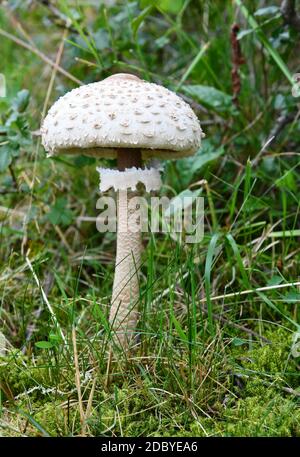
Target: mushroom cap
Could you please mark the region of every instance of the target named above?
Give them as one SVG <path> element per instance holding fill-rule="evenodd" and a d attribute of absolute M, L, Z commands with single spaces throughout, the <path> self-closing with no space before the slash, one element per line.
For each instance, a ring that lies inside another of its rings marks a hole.
<path fill-rule="evenodd" d="M 127 74 L 116 74 L 101 81 L 81 86 L 72 90 L 57 100 L 49 111 L 41 127 L 42 143 L 47 152 L 54 154 L 83 154 L 106 158 L 116 158 L 118 148 L 138 148 L 142 150 L 142 155 L 144 159 L 156 157 L 161 158 L 178 158 L 194 154 L 200 146 L 203 134 L 199 121 L 190 106 L 174 93 L 162 86 L 144 81 L 133 75 Z"/>

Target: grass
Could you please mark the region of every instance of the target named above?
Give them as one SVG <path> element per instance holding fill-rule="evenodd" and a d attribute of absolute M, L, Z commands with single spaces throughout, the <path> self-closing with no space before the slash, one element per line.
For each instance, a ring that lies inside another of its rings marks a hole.
<path fill-rule="evenodd" d="M 260 13 L 262 1 L 204 2 L 176 1 L 149 7 L 149 2 L 136 2 L 97 8 L 81 1 L 75 9 L 66 0 L 57 2 L 58 15 L 36 3 L 30 12 L 22 5 L 1 7 L 0 28 L 29 44 L 31 50 L 8 38 L 3 38 L 2 71 L 7 78 L 8 97 L 0 102 L 2 126 L 6 121 L 17 92 L 26 88 L 30 94 L 30 105 L 19 114 L 19 124 L 12 123 L 5 134 L 10 145 L 17 139 L 19 145 L 10 166 L 0 171 L 0 303 L 1 331 L 5 337 L 7 350 L 0 360 L 1 401 L 0 434 L 7 436 L 299 436 L 299 357 L 295 348 L 299 323 L 299 143 L 298 100 L 291 95 L 291 75 L 297 72 L 299 33 L 284 23 L 278 11 Z M 145 234 L 139 306 L 141 317 L 137 331 L 141 336 L 140 344 L 132 354 L 118 353 L 109 358 L 111 336 L 107 318 L 112 287 L 115 253 L 115 234 L 98 234 L 93 218 L 97 218 L 98 179 L 95 160 L 83 157 L 47 159 L 35 131 L 39 128 L 41 115 L 56 98 L 75 86 L 74 78 L 87 83 L 121 71 L 133 72 L 147 79 L 161 83 L 187 97 L 201 120 L 206 136 L 202 149 L 194 158 L 165 163 L 161 194 L 171 197 L 188 189 L 205 197 L 205 228 L 203 241 L 196 244 L 179 243 L 167 234 Z M 241 89 L 237 107 L 232 101 L 230 24 L 240 23 L 240 43 L 245 63 L 240 66 Z M 58 64 L 66 73 L 45 63 L 45 57 Z M 292 119 L 280 128 L 280 118 L 288 116 Z M 67 37 L 63 26 L 67 17 L 69 28 Z M 4 149 L 1 136 L 0 155 Z"/>

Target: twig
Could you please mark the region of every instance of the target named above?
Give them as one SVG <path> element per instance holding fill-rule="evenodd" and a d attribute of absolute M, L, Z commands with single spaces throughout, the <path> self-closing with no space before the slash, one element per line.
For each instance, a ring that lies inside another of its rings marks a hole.
<path fill-rule="evenodd" d="M 291 113 L 285 113 L 280 115 L 277 120 L 274 127 L 271 132 L 270 135 L 271 141 L 269 144 L 274 142 L 274 141 L 285 127 L 287 125 L 293 122 L 296 116 L 297 116 L 297 112 L 293 112 Z"/>
<path fill-rule="evenodd" d="M 59 66 L 64 48 L 65 39 L 66 39 L 68 32 L 66 28 L 63 33 L 62 37 L 57 53 L 55 61 L 55 65 L 51 74 L 51 76 L 47 91 L 46 96 L 43 107 L 42 116 L 41 115 L 42 120 L 44 119 L 49 101 L 53 87 L 55 79 Z"/>
<path fill-rule="evenodd" d="M 251 163 L 254 168 L 259 162 L 264 153 L 271 143 L 273 142 L 274 138 L 273 136 L 270 136 L 268 140 L 264 143 L 262 147 L 258 153 L 252 161 Z"/>
<path fill-rule="evenodd" d="M 76 333 L 75 328 L 73 325 L 72 332 L 72 339 L 74 356 L 75 376 L 75 381 L 77 390 L 79 406 L 80 420 L 82 428 L 82 434 L 84 437 L 84 429 L 85 415 L 83 406 L 81 389 L 80 372 L 78 360 L 78 356 L 76 338 Z"/>
<path fill-rule="evenodd" d="M 64 75 L 66 77 L 71 80 L 77 84 L 82 85 L 82 81 L 81 81 L 65 70 L 60 66 L 57 65 L 49 58 L 36 48 L 15 36 L 9 33 L 2 29 L 0 29 L 0 35 L 4 37 L 9 39 L 20 46 L 28 50 L 39 57 L 46 63 L 52 67 L 57 69 L 57 71 Z"/>
<path fill-rule="evenodd" d="M 4 195 L 18 193 L 20 192 L 16 189 L 14 188 L 10 188 L 8 189 L 0 189 L 0 195 Z"/>
<path fill-rule="evenodd" d="M 291 26 L 300 33 L 300 16 L 296 11 L 295 4 L 295 0 L 283 0 L 281 6 L 281 12 L 285 23 Z"/>
<path fill-rule="evenodd" d="M 208 112 L 208 111 L 205 107 L 198 103 L 190 97 L 181 93 L 178 93 L 179 96 L 188 103 L 190 104 L 193 109 L 193 110 L 203 113 L 207 114 Z"/>
<path fill-rule="evenodd" d="M 55 61 L 47 90 L 47 93 L 44 102 L 42 113 L 42 120 L 43 120 L 46 112 L 48 103 L 54 83 L 55 77 L 57 73 L 61 67 L 59 65 L 62 57 L 64 46 L 64 41 L 67 34 L 67 30 L 64 31 L 61 42 L 58 49 Z M 32 202 L 34 198 L 34 186 L 36 173 L 37 163 L 37 155 L 40 145 L 40 138 L 38 138 L 35 150 L 35 157 L 32 176 L 32 181 L 28 183 L 30 190 L 30 196 L 28 212 L 30 212 L 32 206 Z M 24 233 L 21 245 L 21 253 L 23 254 L 25 251 L 25 247 L 27 243 L 27 228 L 28 220 L 24 219 L 23 229 Z"/>
<path fill-rule="evenodd" d="M 111 381 L 111 371 L 112 359 L 113 353 L 112 349 L 110 349 L 108 357 L 106 372 L 105 384 L 105 388 L 108 389 Z"/>
<path fill-rule="evenodd" d="M 53 224 L 54 229 L 59 236 L 63 244 L 66 248 L 70 255 L 74 256 L 75 253 L 69 244 L 64 234 L 60 228 L 58 227 L 60 226 Z"/>
<path fill-rule="evenodd" d="M 213 313 L 213 317 L 217 320 L 219 320 L 228 325 L 248 334 L 256 337 L 269 344 L 271 343 L 271 341 L 267 339 L 267 338 L 252 330 L 246 327 L 236 323 L 230 320 L 219 314 Z M 206 314 L 208 313 L 207 309 L 203 307 L 202 306 L 202 311 Z"/>
<path fill-rule="evenodd" d="M 71 20 L 65 15 L 48 0 L 39 0 L 39 2 L 51 12 L 53 17 L 58 20 L 55 23 L 57 26 L 69 29 L 72 32 L 76 32 L 76 29 L 73 28 L 71 24 Z"/>
<path fill-rule="evenodd" d="M 21 211 L 9 208 L 2 206 L 0 206 L 0 213 L 4 213 L 5 215 L 10 216 L 10 215 L 16 217 L 25 218 L 27 214 Z"/>
<path fill-rule="evenodd" d="M 14 185 L 16 190 L 20 189 L 19 188 L 17 178 L 14 170 L 12 164 L 9 165 L 9 169 Z"/>
<path fill-rule="evenodd" d="M 288 287 L 293 287 L 300 286 L 300 281 L 292 283 L 280 284 L 272 286 L 266 286 L 255 289 L 251 289 L 227 294 L 216 296 L 211 297 L 210 301 L 216 301 L 222 299 L 237 297 L 244 295 L 260 292 L 262 291 L 275 290 Z M 206 302 L 206 298 L 202 298 L 204 299 L 200 299 L 200 303 Z"/>
<path fill-rule="evenodd" d="M 300 397 L 300 392 L 291 388 L 282 386 L 279 386 L 273 383 L 272 384 L 267 381 L 263 379 L 260 379 L 260 382 L 265 385 L 269 387 L 274 387 L 287 393 L 295 396 Z M 239 377 L 249 379 L 250 377 L 250 375 L 242 373 L 233 373 Z"/>
<path fill-rule="evenodd" d="M 87 422 L 91 414 L 92 404 L 95 391 L 96 383 L 96 378 L 94 378 L 92 385 L 92 386 L 89 397 L 88 402 L 86 409 L 85 417 L 84 422 L 82 429 L 82 434 L 84 435 L 86 434 L 86 430 Z"/>
<path fill-rule="evenodd" d="M 300 397 L 300 391 L 295 390 L 291 388 L 286 387 L 282 387 L 282 390 L 292 395 Z"/>
<path fill-rule="evenodd" d="M 242 291 L 225 294 L 211 297 L 210 300 L 213 301 L 223 300 L 223 299 L 239 297 L 243 295 L 251 294 L 264 291 L 275 290 L 288 287 L 295 287 L 300 286 L 300 281 L 296 281 L 296 282 L 281 284 L 270 286 L 266 286 L 254 289 L 242 290 Z M 165 291 L 152 301 L 152 306 L 155 306 L 165 296 L 169 294 L 171 290 L 175 289 L 177 282 L 177 277 L 171 286 L 164 290 Z M 182 279 L 184 279 L 188 276 L 189 272 L 185 272 L 182 276 Z M 199 303 L 204 303 L 207 301 L 206 298 L 199 299 Z"/>

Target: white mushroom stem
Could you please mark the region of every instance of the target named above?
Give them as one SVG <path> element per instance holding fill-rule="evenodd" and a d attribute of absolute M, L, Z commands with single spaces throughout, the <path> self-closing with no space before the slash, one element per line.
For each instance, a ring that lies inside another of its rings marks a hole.
<path fill-rule="evenodd" d="M 117 337 L 116 340 L 120 346 L 126 349 L 134 339 L 138 317 L 139 287 L 139 271 L 141 263 L 141 257 L 142 247 L 141 238 L 140 223 L 132 224 L 135 213 L 135 209 L 129 209 L 129 199 L 137 195 L 136 189 L 138 183 L 144 184 L 147 192 L 160 189 L 161 185 L 160 171 L 154 168 L 148 169 L 141 169 L 133 167 L 122 171 L 99 168 L 100 178 L 100 191 L 104 191 L 112 187 L 118 192 L 118 201 L 117 208 L 118 212 L 116 265 L 112 296 L 110 315 L 109 319 L 112 329 Z M 138 211 L 135 217 L 139 218 L 140 214 Z"/>
<path fill-rule="evenodd" d="M 127 347 L 133 339 L 138 318 L 138 313 L 137 308 L 139 297 L 139 272 L 141 261 L 141 253 L 142 249 L 141 238 L 141 232 L 132 232 L 129 225 L 127 228 L 127 221 L 129 216 L 128 212 L 127 191 L 118 190 L 118 221 L 117 242 L 116 263 L 111 306 L 110 315 L 109 319 L 112 327 L 116 333 L 117 339 L 122 347 Z M 128 196 L 129 198 L 133 195 L 129 192 Z"/>

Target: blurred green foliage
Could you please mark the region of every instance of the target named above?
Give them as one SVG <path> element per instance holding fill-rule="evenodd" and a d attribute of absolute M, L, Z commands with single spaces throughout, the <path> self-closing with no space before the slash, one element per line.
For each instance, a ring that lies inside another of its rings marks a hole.
<path fill-rule="evenodd" d="M 292 344 L 299 326 L 299 290 L 300 264 L 299 237 L 299 152 L 300 136 L 298 83 L 300 31 L 281 12 L 282 1 L 244 0 L 170 0 L 154 1 L 11 0 L 0 4 L 0 29 L 1 51 L 0 72 L 6 77 L 7 97 L 0 99 L 0 313 L 2 331 L 14 348 L 0 363 L 2 401 L 1 418 L 5 434 L 12 435 L 23 429 L 29 435 L 79 435 L 80 430 L 71 333 L 76 326 L 80 368 L 85 406 L 94 394 L 87 435 L 114 435 L 208 436 L 271 436 L 299 436 L 299 359 L 292 355 Z M 98 189 L 97 160 L 83 155 L 48 158 L 40 143 L 39 130 L 43 116 L 57 98 L 78 85 L 100 80 L 116 72 L 130 72 L 175 91 L 191 105 L 201 122 L 206 138 L 194 157 L 164 163 L 162 196 L 200 195 L 205 197 L 204 239 L 196 245 L 184 245 L 165 234 L 144 234 L 145 249 L 140 304 L 141 319 L 138 330 L 142 339 L 137 354 L 124 362 L 124 353 L 116 360 L 111 379 L 107 377 L 109 332 L 106 320 L 112 286 L 115 254 L 115 233 L 99 234 L 95 228 Z M 234 50 L 238 43 L 241 55 L 237 70 L 240 93 L 233 93 Z M 64 346 L 61 331 L 70 344 Z M 238 26 L 235 41 L 232 28 Z M 12 400 L 21 410 L 10 407 Z"/>

